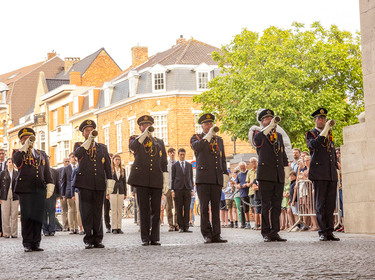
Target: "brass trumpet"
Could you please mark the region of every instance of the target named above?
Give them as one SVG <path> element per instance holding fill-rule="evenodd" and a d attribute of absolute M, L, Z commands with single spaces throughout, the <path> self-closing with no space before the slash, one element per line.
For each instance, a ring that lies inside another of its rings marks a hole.
<path fill-rule="evenodd" d="M 148 128 L 148 132 L 153 132 L 155 130 L 153 126 L 149 126 Z"/>
<path fill-rule="evenodd" d="M 98 131 L 97 130 L 93 130 L 90 132 L 90 136 L 95 138 L 96 137 L 98 136 Z"/>

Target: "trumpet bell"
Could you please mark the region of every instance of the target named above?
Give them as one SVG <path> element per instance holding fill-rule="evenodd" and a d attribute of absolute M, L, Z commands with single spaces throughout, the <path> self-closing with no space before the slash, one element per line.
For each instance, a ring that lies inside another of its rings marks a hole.
<path fill-rule="evenodd" d="M 329 123 L 330 126 L 332 127 L 336 125 L 336 122 L 334 120 L 330 120 Z"/>
<path fill-rule="evenodd" d="M 275 116 L 274 118 L 274 122 L 277 123 L 278 123 L 282 120 L 281 119 L 279 116 Z"/>
<path fill-rule="evenodd" d="M 29 139 L 31 142 L 35 142 L 36 138 L 34 135 L 31 135 L 29 138 Z"/>
<path fill-rule="evenodd" d="M 98 135 L 98 131 L 96 130 L 92 130 L 91 133 L 92 136 L 97 137 Z"/>
<path fill-rule="evenodd" d="M 217 126 L 216 125 L 213 129 L 215 133 L 219 132 L 220 128 Z"/>
<path fill-rule="evenodd" d="M 154 131 L 154 127 L 153 126 L 149 126 L 148 129 L 149 132 L 153 132 Z"/>

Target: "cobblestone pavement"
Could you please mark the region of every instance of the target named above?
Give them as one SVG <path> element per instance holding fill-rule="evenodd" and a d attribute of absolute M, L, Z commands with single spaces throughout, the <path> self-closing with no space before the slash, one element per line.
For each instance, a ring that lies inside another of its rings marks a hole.
<path fill-rule="evenodd" d="M 222 229 L 222 236 L 230 241 L 225 244 L 203 244 L 199 226 L 192 228 L 193 233 L 168 232 L 168 225 L 161 226 L 161 246 L 142 247 L 137 227 L 130 218 L 123 221 L 124 235 L 105 234 L 103 243 L 107 246 L 103 249 L 84 250 L 82 236 L 59 232 L 53 237 L 43 237 L 41 245 L 45 252 L 24 253 L 21 243 L 21 238 L 15 239 L 0 238 L 0 279 L 166 279 L 313 279 L 375 279 L 375 235 L 336 234 L 341 238 L 341 242 L 319 242 L 317 232 L 282 232 L 281 236 L 289 240 L 284 243 L 276 242 L 264 243 L 258 231 L 239 229 Z"/>

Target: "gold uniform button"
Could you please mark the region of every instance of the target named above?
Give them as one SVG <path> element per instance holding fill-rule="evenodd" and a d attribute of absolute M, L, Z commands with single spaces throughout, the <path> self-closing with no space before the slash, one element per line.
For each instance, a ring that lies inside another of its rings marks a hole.
<path fill-rule="evenodd" d="M 94 159 L 94 162 L 96 162 L 96 159 Z"/>
<path fill-rule="evenodd" d="M 151 163 L 153 161 L 151 158 Z"/>
<path fill-rule="evenodd" d="M 275 166 L 278 167 L 278 165 Z"/>
<path fill-rule="evenodd" d="M 216 164 L 218 163 L 217 161 Z"/>
<path fill-rule="evenodd" d="M 93 165 L 96 166 L 96 164 Z"/>
<path fill-rule="evenodd" d="M 218 169 L 218 167 L 215 168 Z"/>
<path fill-rule="evenodd" d="M 152 166 L 152 163 L 149 165 Z"/>
<path fill-rule="evenodd" d="M 38 175 L 35 176 L 38 177 Z"/>
<path fill-rule="evenodd" d="M 149 169 L 152 171 L 152 168 Z"/>
<path fill-rule="evenodd" d="M 96 173 L 93 175 L 98 175 Z"/>

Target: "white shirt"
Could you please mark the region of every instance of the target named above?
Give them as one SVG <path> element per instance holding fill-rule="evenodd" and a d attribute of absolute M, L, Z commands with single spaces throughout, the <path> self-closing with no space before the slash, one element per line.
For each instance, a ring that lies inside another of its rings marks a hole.
<path fill-rule="evenodd" d="M 121 169 L 119 168 L 115 168 L 116 175 L 118 180 L 120 179 L 121 173 Z"/>

